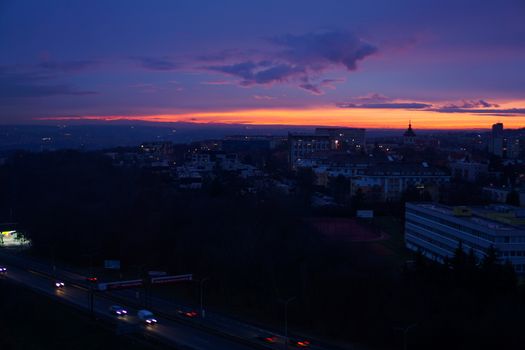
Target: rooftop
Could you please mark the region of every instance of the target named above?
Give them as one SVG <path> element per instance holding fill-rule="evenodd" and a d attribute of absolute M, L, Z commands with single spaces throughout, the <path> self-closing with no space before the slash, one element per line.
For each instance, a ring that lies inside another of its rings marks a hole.
<path fill-rule="evenodd" d="M 484 206 L 455 206 L 453 207 L 435 203 L 408 203 L 425 209 L 434 211 L 443 215 L 452 216 L 457 220 L 491 229 L 497 231 L 505 231 L 505 233 L 512 233 L 512 231 L 518 232 L 522 234 L 525 229 L 525 209 L 508 205 L 495 204 Z"/>

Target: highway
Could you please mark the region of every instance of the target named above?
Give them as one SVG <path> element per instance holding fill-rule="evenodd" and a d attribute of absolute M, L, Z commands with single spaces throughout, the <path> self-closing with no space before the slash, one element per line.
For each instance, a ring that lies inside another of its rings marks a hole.
<path fill-rule="evenodd" d="M 108 318 L 113 318 L 117 329 L 121 328 L 123 333 L 134 331 L 143 332 L 150 337 L 156 338 L 164 343 L 173 344 L 175 348 L 192 349 L 206 349 L 235 350 L 258 349 L 257 344 L 253 347 L 221 336 L 215 335 L 198 328 L 194 327 L 169 319 L 158 317 L 159 323 L 154 326 L 145 326 L 136 318 L 137 309 L 124 304 L 130 315 L 120 318 L 110 315 L 108 308 L 117 303 L 101 295 L 97 295 L 94 299 L 94 312 L 97 317 Z M 63 289 L 57 289 L 54 284 L 56 279 L 31 269 L 25 270 L 2 261 L 0 265 L 8 268 L 8 273 L 0 277 L 13 281 L 56 299 L 83 309 L 89 312 L 89 289 L 78 285 L 67 283 Z"/>
<path fill-rule="evenodd" d="M 149 298 L 148 309 L 154 312 L 159 322 L 156 326 L 148 327 L 140 323 L 136 316 L 137 310 L 142 308 L 143 300 L 137 297 L 137 291 L 133 289 L 124 289 L 103 293 L 99 292 L 93 293 L 93 303 L 95 316 L 107 319 L 111 317 L 116 326 L 117 332 L 125 333 L 132 332 L 138 332 L 168 344 L 172 344 L 176 347 L 194 349 L 226 349 L 230 350 L 245 349 L 277 350 L 285 348 L 284 339 L 281 335 L 235 319 L 207 312 L 205 320 L 199 317 L 187 318 L 179 315 L 178 310 L 188 310 L 184 305 L 153 296 Z M 86 281 L 86 277 L 69 269 L 61 268 L 9 252 L 0 250 L 0 266 L 8 267 L 8 273 L 4 277 L 62 301 L 83 309 L 89 312 L 90 306 L 90 288 L 94 286 Z M 115 304 L 125 306 L 130 315 L 123 318 L 118 318 L 109 314 L 108 310 L 110 306 Z M 341 349 L 314 342 L 307 347 L 313 350 L 324 350 Z M 57 289 L 54 284 L 57 279 L 67 283 L 64 289 Z M 269 343 L 259 339 L 263 336 L 273 336 L 273 342 Z M 290 344 L 289 348 L 297 348 Z"/>

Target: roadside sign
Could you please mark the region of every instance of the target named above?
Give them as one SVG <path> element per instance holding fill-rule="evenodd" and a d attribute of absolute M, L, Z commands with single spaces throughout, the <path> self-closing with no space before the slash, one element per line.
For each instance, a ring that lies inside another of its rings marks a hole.
<path fill-rule="evenodd" d="M 104 268 L 110 269 L 114 269 L 119 270 L 120 268 L 120 260 L 104 260 Z"/>
<path fill-rule="evenodd" d="M 117 289 L 121 289 L 137 287 L 141 287 L 143 284 L 143 280 L 142 279 L 138 279 L 134 280 L 120 281 L 104 283 L 99 283 L 96 288 L 100 291 L 104 291 Z"/>
<path fill-rule="evenodd" d="M 191 281 L 192 279 L 192 274 L 186 274 L 182 275 L 168 276 L 155 277 L 151 279 L 151 283 L 154 284 L 163 284 L 180 282 L 185 281 Z"/>
<path fill-rule="evenodd" d="M 151 277 L 155 277 L 166 276 L 167 274 L 167 272 L 163 271 L 148 271 L 148 275 Z"/>
<path fill-rule="evenodd" d="M 365 218 L 370 219 L 374 218 L 374 214 L 373 210 L 357 210 L 356 215 L 359 218 Z"/>

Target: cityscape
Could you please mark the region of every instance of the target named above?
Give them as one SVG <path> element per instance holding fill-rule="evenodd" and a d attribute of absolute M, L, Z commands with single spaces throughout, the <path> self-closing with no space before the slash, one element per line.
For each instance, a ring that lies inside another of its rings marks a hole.
<path fill-rule="evenodd" d="M 108 349 L 276 350 L 517 349 L 525 344 L 523 325 L 525 317 L 525 3 L 515 0 L 497 2 L 451 1 L 226 1 L 6 1 L 0 3 L 0 349 Z"/>

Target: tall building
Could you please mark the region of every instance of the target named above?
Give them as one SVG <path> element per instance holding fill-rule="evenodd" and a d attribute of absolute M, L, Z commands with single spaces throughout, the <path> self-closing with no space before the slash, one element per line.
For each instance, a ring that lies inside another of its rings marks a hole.
<path fill-rule="evenodd" d="M 492 130 L 488 145 L 489 153 L 502 157 L 506 156 L 506 140 L 504 137 L 504 128 L 502 123 L 497 123 L 492 125 Z"/>
<path fill-rule="evenodd" d="M 320 128 L 315 128 L 315 135 L 326 135 L 330 137 L 331 141 L 331 148 L 334 150 L 351 151 L 365 149 L 366 139 L 366 129 L 362 128 L 331 128 L 324 127 Z"/>
<path fill-rule="evenodd" d="M 304 134 L 298 133 L 288 133 L 289 149 L 289 158 L 291 167 L 295 168 L 298 162 L 305 157 L 311 154 L 318 152 L 322 152 L 331 150 L 331 139 L 329 135 Z"/>
<path fill-rule="evenodd" d="M 445 259 L 453 257 L 457 248 L 461 246 L 466 252 L 473 251 L 478 258 L 483 259 L 492 247 L 496 249 L 500 262 L 509 261 L 514 267 L 517 273 L 525 273 L 525 209 L 502 204 L 479 207 L 451 207 L 439 204 L 419 203 L 406 203 L 405 212 L 405 243 L 407 248 L 414 251 L 420 252 L 427 257 L 438 262 L 443 263 Z"/>
<path fill-rule="evenodd" d="M 358 128 L 326 128 L 316 128 L 314 134 L 294 133 L 289 133 L 288 137 L 289 145 L 289 154 L 290 164 L 292 168 L 296 167 L 297 163 L 306 157 L 315 153 L 331 151 L 338 152 L 351 152 L 360 151 L 365 149 L 366 135 L 366 129 Z"/>

